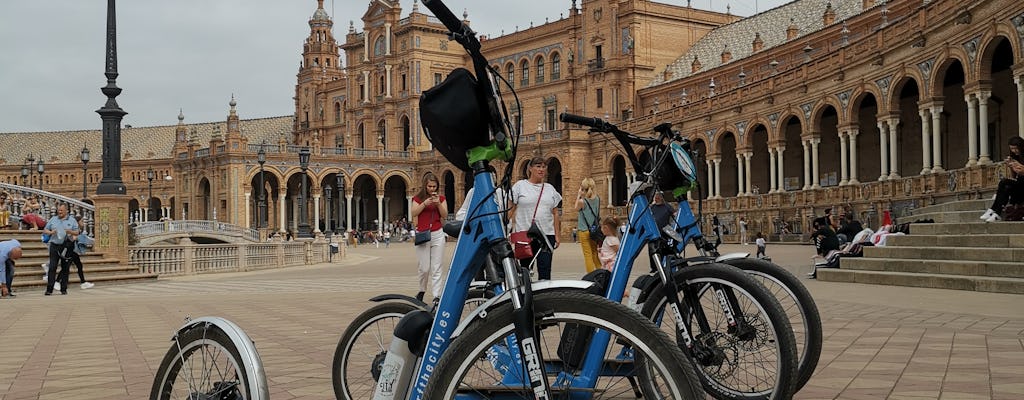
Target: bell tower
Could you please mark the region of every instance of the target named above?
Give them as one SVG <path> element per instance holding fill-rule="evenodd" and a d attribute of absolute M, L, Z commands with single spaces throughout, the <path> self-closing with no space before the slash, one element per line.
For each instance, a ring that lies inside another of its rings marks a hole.
<path fill-rule="evenodd" d="M 318 6 L 309 22 L 310 32 L 303 46 L 302 60 L 300 62 L 295 95 L 295 123 L 292 140 L 293 144 L 302 146 L 312 144 L 314 132 L 322 136 L 329 107 L 326 89 L 327 84 L 342 77 L 343 73 L 340 63 L 338 45 L 332 33 L 333 22 L 323 7 L 323 0 L 318 0 Z"/>

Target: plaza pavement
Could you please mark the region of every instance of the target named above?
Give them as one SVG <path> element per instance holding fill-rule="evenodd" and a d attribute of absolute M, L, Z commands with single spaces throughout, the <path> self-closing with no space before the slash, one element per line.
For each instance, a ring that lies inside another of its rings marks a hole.
<path fill-rule="evenodd" d="M 41 291 L 21 291 L 16 299 L 0 300 L 0 399 L 147 399 L 156 369 L 169 344 L 170 335 L 190 316 L 222 316 L 236 323 L 254 339 L 267 373 L 273 399 L 334 399 L 329 372 L 336 343 L 349 321 L 370 304 L 366 300 L 376 294 L 398 292 L 412 295 L 418 290 L 412 244 L 402 243 L 387 248 L 360 245 L 343 261 L 305 267 L 160 279 L 156 282 L 71 290 L 69 295 L 43 297 Z M 768 253 L 777 262 L 801 277 L 814 296 L 824 321 L 824 349 L 816 374 L 796 399 L 1024 399 L 1024 296 L 934 289 L 876 286 L 806 280 L 812 247 L 793 245 L 770 245 Z M 554 278 L 580 277 L 583 268 L 578 244 L 567 243 L 555 253 Z M 726 245 L 725 251 L 753 250 L 752 246 Z M 647 271 L 647 263 L 639 260 L 634 272 Z"/>

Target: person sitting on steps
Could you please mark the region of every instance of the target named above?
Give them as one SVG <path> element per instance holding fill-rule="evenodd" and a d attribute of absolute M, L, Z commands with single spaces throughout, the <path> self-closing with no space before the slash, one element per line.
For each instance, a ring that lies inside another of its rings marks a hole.
<path fill-rule="evenodd" d="M 1004 207 L 1009 204 L 1019 204 L 1024 203 L 1024 153 L 1024 138 L 1017 136 L 1010 138 L 1008 142 L 1010 153 L 1006 160 L 1007 174 L 1007 178 L 1000 180 L 997 189 L 996 196 L 992 205 L 980 218 L 987 222 L 994 222 L 1004 218 Z"/>

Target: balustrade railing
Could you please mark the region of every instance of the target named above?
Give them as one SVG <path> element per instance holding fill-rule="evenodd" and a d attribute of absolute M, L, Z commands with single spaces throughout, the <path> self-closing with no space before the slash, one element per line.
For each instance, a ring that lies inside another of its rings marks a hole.
<path fill-rule="evenodd" d="M 40 208 L 37 214 L 45 220 L 49 220 L 56 212 L 58 204 L 68 204 L 69 215 L 81 215 L 84 228 L 86 232 L 94 235 L 95 209 L 93 205 L 61 195 L 32 188 L 4 183 L 0 183 L 0 191 L 8 193 L 8 200 L 0 207 L 10 213 L 9 221 L 0 221 L 0 226 L 9 224 L 16 229 L 22 229 L 21 218 L 27 200 L 33 196 L 38 195 L 40 200 Z"/>
<path fill-rule="evenodd" d="M 194 156 L 196 158 L 204 157 L 208 157 L 210 154 L 210 148 L 203 148 L 195 151 Z"/>
<path fill-rule="evenodd" d="M 317 264 L 328 261 L 329 248 L 327 243 L 313 242 L 295 242 L 237 244 L 222 244 L 200 245 L 189 243 L 182 245 L 166 245 L 128 246 L 128 264 L 138 268 L 141 273 L 154 273 L 164 276 L 225 272 L 236 272 L 259 269 L 276 268 Z"/>
<path fill-rule="evenodd" d="M 238 237 L 250 242 L 260 242 L 260 232 L 256 229 L 243 227 L 222 222 L 205 220 L 168 220 L 166 221 L 158 221 L 142 222 L 133 226 L 134 238 L 138 240 L 164 235 L 176 233 L 209 232 L 213 232 L 219 235 Z"/>

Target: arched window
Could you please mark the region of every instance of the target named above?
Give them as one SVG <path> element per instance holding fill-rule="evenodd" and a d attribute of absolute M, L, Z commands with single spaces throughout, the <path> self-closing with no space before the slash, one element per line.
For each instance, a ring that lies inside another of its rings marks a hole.
<path fill-rule="evenodd" d="M 378 142 L 382 145 L 386 145 L 386 134 L 385 121 L 381 120 L 378 124 L 377 129 L 377 138 Z"/>
<path fill-rule="evenodd" d="M 521 73 L 521 86 L 524 87 L 529 84 L 529 64 L 528 60 L 522 60 L 520 65 Z"/>
<path fill-rule="evenodd" d="M 361 149 L 362 148 L 366 148 L 365 137 L 364 133 L 365 133 L 364 123 L 360 123 L 358 126 L 357 130 L 357 134 L 356 143 L 358 143 Z"/>
<path fill-rule="evenodd" d="M 341 121 L 341 104 L 337 101 L 334 105 L 335 123 L 340 123 Z"/>
<path fill-rule="evenodd" d="M 509 62 L 506 66 L 506 80 L 508 81 L 509 85 L 513 85 L 514 87 L 514 64 L 510 63 Z"/>
<path fill-rule="evenodd" d="M 535 80 L 537 84 L 544 83 L 545 73 L 545 62 L 543 56 L 538 56 L 535 61 L 537 74 Z"/>
<path fill-rule="evenodd" d="M 374 47 L 374 55 L 379 56 L 384 55 L 385 49 L 385 40 L 384 36 L 380 36 L 375 40 Z"/>
<path fill-rule="evenodd" d="M 551 55 L 551 81 L 560 80 L 560 56 L 557 52 Z"/>

